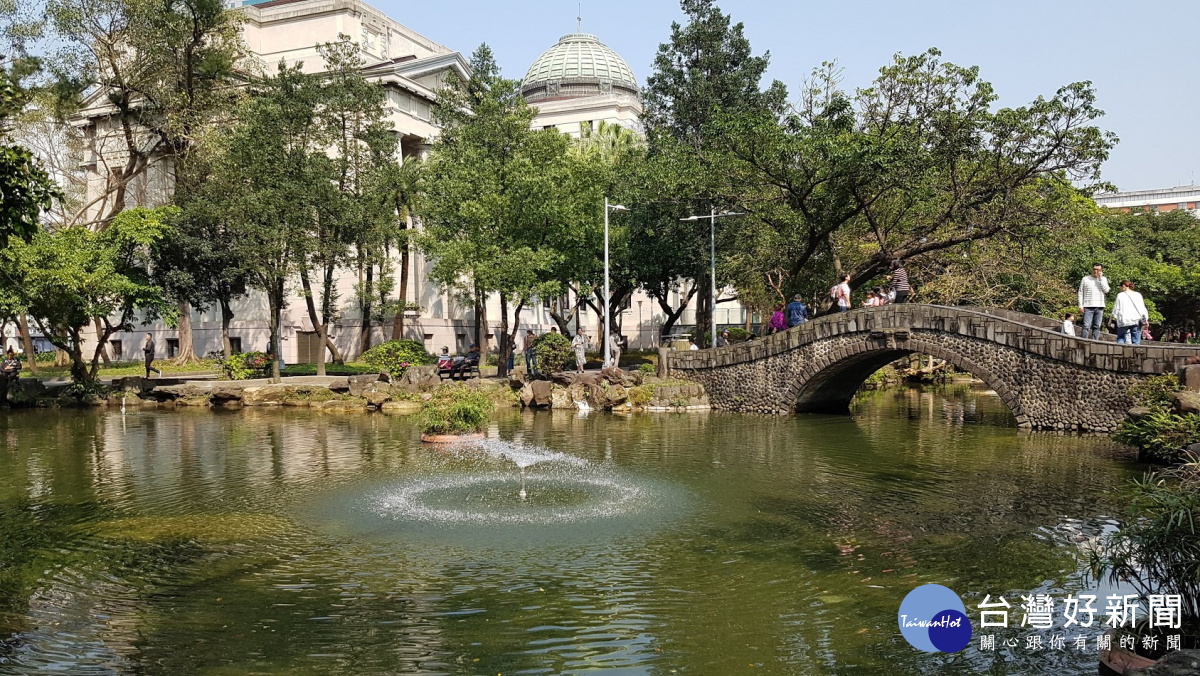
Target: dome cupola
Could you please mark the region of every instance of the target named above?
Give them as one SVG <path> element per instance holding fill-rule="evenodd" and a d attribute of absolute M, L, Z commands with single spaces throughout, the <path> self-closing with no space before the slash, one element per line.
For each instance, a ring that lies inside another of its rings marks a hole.
<path fill-rule="evenodd" d="M 530 67 L 522 84 L 521 93 L 529 103 L 547 100 L 579 98 L 613 93 L 639 96 L 640 92 L 636 78 L 626 62 L 614 51 L 602 43 L 596 36 L 584 33 L 571 33 L 561 38 L 558 43 L 542 54 Z"/>

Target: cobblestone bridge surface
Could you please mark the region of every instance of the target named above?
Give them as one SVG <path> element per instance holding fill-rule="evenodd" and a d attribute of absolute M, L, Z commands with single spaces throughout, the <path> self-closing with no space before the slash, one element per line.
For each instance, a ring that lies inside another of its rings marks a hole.
<path fill-rule="evenodd" d="M 1021 427 L 1112 432 L 1132 405 L 1127 391 L 1138 381 L 1157 374 L 1172 373 L 1184 365 L 1189 357 L 1200 357 L 1200 348 L 1168 343 L 1146 343 L 1136 346 L 1064 336 L 1051 319 L 1001 310 L 923 305 L 892 305 L 824 316 L 776 335 L 723 348 L 685 352 L 664 352 L 670 374 L 703 383 L 714 409 L 780 414 L 792 412 L 846 412 L 854 395 L 866 378 L 883 366 L 910 353 L 922 353 L 944 360 L 984 381 L 1007 404 Z"/>

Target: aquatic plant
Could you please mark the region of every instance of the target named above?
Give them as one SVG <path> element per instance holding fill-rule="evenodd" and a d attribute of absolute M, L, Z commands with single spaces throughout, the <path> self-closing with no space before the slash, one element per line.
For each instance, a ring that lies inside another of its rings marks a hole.
<path fill-rule="evenodd" d="M 436 391 L 431 399 L 423 403 L 420 418 L 420 425 L 423 433 L 429 435 L 454 435 L 469 434 L 483 431 L 494 408 L 494 403 L 489 395 L 475 388 L 464 386 L 453 387 L 443 386 Z"/>

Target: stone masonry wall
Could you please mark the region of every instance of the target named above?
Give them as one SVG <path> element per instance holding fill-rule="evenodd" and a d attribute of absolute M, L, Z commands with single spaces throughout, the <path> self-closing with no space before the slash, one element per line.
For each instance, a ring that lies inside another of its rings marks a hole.
<path fill-rule="evenodd" d="M 714 408 L 747 412 L 780 413 L 846 405 L 864 378 L 880 366 L 907 353 L 917 352 L 943 359 L 979 377 L 1000 395 L 1023 427 L 1112 431 L 1131 405 L 1127 392 L 1134 383 L 1153 374 L 1173 372 L 1191 356 L 1200 356 L 1200 349 L 1157 345 L 1127 346 L 1075 338 L 971 309 L 913 305 L 865 309 L 821 318 L 769 338 L 719 349 L 667 354 L 671 374 L 704 383 Z"/>

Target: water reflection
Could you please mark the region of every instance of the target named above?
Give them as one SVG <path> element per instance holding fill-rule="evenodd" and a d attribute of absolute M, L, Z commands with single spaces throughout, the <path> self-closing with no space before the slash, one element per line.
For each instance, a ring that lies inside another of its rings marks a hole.
<path fill-rule="evenodd" d="M 465 531 L 435 520 L 380 519 L 361 508 L 378 491 L 494 471 L 422 446 L 410 421 L 382 416 L 318 416 L 291 410 L 228 412 L 40 412 L 0 417 L 0 637 L 1 670 L 33 673 L 47 668 L 178 671 L 461 673 L 565 673 L 606 668 L 626 673 L 729 672 L 753 666 L 771 673 L 953 673 L 981 669 L 997 673 L 1095 673 L 1094 654 L 914 654 L 894 627 L 898 602 L 915 585 L 934 581 L 960 591 L 970 608 L 984 594 L 1080 589 L 1078 547 L 1113 525 L 1114 492 L 1137 468 L 1103 438 L 1033 434 L 1015 429 L 1000 401 L 983 391 L 960 388 L 947 391 L 884 391 L 859 398 L 854 417 L 706 415 L 504 415 L 489 435 L 573 457 L 582 476 L 614 477 L 656 498 L 608 517 L 537 526 L 497 518 Z M 594 494 L 546 482 L 543 497 L 559 507 L 596 499 Z M 455 491 L 423 497 L 449 510 Z M 492 500 L 510 499 L 503 476 Z"/>

